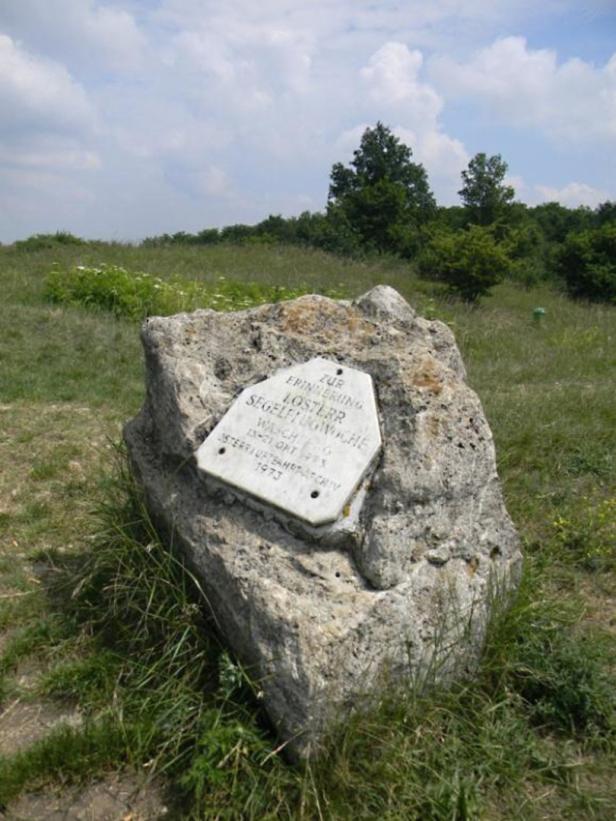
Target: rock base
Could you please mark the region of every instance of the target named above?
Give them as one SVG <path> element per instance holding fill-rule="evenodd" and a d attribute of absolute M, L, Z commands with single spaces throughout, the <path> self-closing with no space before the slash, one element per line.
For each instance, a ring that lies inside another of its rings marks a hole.
<path fill-rule="evenodd" d="M 518 537 L 504 506 L 496 472 L 493 439 L 478 398 L 466 384 L 464 368 L 452 334 L 444 324 L 419 318 L 394 289 L 381 285 L 351 304 L 314 295 L 227 315 L 205 311 L 147 320 L 142 331 L 146 360 L 146 400 L 140 414 L 124 428 L 132 467 L 141 482 L 153 518 L 186 556 L 199 579 L 221 631 L 241 661 L 261 683 L 266 709 L 293 756 L 315 753 L 328 727 L 387 688 L 408 682 L 441 681 L 472 672 L 480 653 L 494 594 L 502 595 L 516 582 L 521 564 Z M 371 374 L 376 390 L 383 443 L 381 457 L 371 477 L 352 539 L 336 546 L 295 535 L 265 511 L 242 503 L 236 496 L 211 489 L 196 465 L 195 452 L 243 389 L 284 368 L 318 355 Z"/>

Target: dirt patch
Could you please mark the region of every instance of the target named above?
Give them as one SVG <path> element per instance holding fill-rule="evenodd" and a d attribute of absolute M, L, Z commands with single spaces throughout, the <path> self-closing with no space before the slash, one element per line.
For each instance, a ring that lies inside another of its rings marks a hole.
<path fill-rule="evenodd" d="M 57 791 L 53 790 L 26 794 L 10 805 L 0 817 L 5 821 L 75 821 L 154 821 L 168 817 L 168 810 L 163 801 L 160 786 L 127 774 L 109 776 L 103 780 L 84 786 L 77 786 Z"/>
<path fill-rule="evenodd" d="M 15 699 L 7 704 L 0 714 L 0 755 L 11 755 L 29 746 L 42 738 L 55 728 L 64 725 L 72 727 L 78 727 L 82 720 L 79 711 L 72 709 L 63 709 L 59 706 L 44 702 L 34 702 L 30 703 Z"/>

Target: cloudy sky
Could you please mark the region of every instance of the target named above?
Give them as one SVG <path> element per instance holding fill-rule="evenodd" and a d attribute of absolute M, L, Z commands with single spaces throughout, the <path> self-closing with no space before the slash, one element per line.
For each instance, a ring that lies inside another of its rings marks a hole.
<path fill-rule="evenodd" d="M 616 199 L 616 0 L 225 0 L 0 0 L 0 242 L 60 229 L 90 237 L 132 240 L 159 233 L 262 220 L 270 213 L 292 214 L 324 208 L 332 162 L 349 161 L 365 127 L 380 120 L 394 129 L 428 170 L 432 187 L 442 205 L 456 203 L 461 171 L 475 152 L 500 153 L 507 162 L 517 198 L 530 204 L 556 199 L 569 207 Z"/>

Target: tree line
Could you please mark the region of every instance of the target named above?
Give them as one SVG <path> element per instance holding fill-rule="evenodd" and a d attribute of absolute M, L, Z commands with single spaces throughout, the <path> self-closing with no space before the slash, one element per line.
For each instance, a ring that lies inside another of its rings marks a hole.
<path fill-rule="evenodd" d="M 195 234 L 183 232 L 147 238 L 144 245 L 276 242 L 307 246 L 341 254 L 362 255 L 373 253 L 392 254 L 413 261 L 422 276 L 443 282 L 465 300 L 476 301 L 506 276 L 528 287 L 547 279 L 561 281 L 573 297 L 616 303 L 616 202 L 606 202 L 593 209 L 587 207 L 567 208 L 554 201 L 532 207 L 516 201 L 514 189 L 506 182 L 507 164 L 500 155 L 475 154 L 462 174 L 459 206 L 439 207 L 431 190 L 425 168 L 412 160 L 412 150 L 380 122 L 366 129 L 349 165 L 337 163 L 332 166 L 327 204 L 324 212 L 305 212 L 294 218 L 272 215 L 255 225 L 236 224 L 219 229 L 209 227 Z"/>

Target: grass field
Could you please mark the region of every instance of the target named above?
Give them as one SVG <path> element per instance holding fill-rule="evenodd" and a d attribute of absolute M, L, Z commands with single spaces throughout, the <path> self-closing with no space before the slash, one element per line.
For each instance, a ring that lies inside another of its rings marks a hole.
<path fill-rule="evenodd" d="M 552 289 L 523 290 L 505 282 L 477 308 L 454 301 L 395 260 L 351 261 L 312 251 L 262 246 L 146 248 L 91 244 L 32 252 L 0 247 L 0 279 L 4 308 L 0 317 L 0 686 L 4 718 L 37 707 L 48 718 L 44 732 L 24 721 L 9 723 L 11 744 L 0 744 L 0 809 L 40 790 L 63 790 L 122 772 L 152 779 L 176 818 L 410 818 L 425 819 L 612 818 L 616 816 L 616 383 L 616 308 L 574 303 Z M 47 301 L 45 280 L 55 262 L 61 272 L 75 266 L 119 265 L 175 282 L 198 281 L 200 289 L 215 289 L 223 276 L 240 299 L 243 284 L 282 290 L 336 291 L 354 297 L 381 281 L 393 285 L 425 316 L 442 318 L 453 328 L 467 365 L 469 382 L 481 398 L 494 433 L 507 504 L 525 543 L 526 567 L 521 592 L 509 612 L 496 616 L 477 679 L 426 697 L 412 692 L 339 730 L 323 758 L 307 767 L 290 767 L 279 754 L 246 675 L 213 638 L 193 582 L 159 542 L 128 479 L 117 447 L 122 424 L 138 410 L 144 390 L 138 322 L 95 308 Z M 532 319 L 538 305 L 546 310 L 541 320 Z"/>

